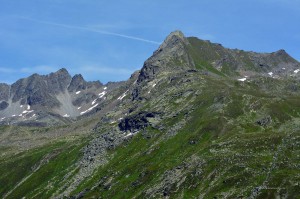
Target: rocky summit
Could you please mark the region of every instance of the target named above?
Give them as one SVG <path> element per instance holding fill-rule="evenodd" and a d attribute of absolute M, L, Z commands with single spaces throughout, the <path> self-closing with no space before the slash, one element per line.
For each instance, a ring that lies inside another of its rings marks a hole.
<path fill-rule="evenodd" d="M 182 32 L 176 31 L 171 33 L 139 70 L 133 73 L 127 81 L 119 82 L 110 82 L 105 85 L 99 82 L 86 82 L 80 73 L 72 78 L 65 68 L 48 75 L 34 74 L 11 85 L 0 84 L 0 185 L 0 194 L 2 198 L 300 198 L 300 192 L 300 72 L 300 63 L 283 50 L 269 53 L 259 53 L 227 48 L 215 43 L 193 37 L 185 37 Z"/>

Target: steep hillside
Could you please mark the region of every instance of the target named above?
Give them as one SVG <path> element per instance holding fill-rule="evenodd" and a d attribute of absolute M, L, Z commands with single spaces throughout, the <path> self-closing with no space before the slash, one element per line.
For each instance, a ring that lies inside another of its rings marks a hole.
<path fill-rule="evenodd" d="M 77 118 L 76 122 L 59 127 L 21 127 L 1 126 L 0 137 L 2 146 L 0 160 L 0 194 L 4 198 L 184 198 L 300 198 L 300 161 L 299 157 L 300 147 L 300 87 L 299 78 L 300 64 L 282 50 L 272 53 L 256 53 L 224 48 L 219 44 L 215 44 L 192 37 L 187 39 L 181 32 L 177 31 L 170 34 L 163 43 L 144 64 L 140 71 L 135 72 L 128 81 L 118 84 L 106 84 L 110 93 L 106 94 L 107 99 L 95 106 L 95 111 L 84 117 Z M 67 88 L 68 93 L 80 91 L 89 87 L 80 76 L 75 76 Z M 29 135 L 28 139 L 19 141 L 16 135 Z M 3 93 L 0 97 L 3 101 L 8 101 L 10 95 Z M 55 93 L 62 93 L 59 84 L 55 84 Z M 21 150 L 16 149 L 19 143 L 26 143 Z M 9 90 L 10 86 L 0 85 L 3 90 Z M 54 97 L 61 103 L 60 97 Z M 43 144 L 38 144 L 35 139 Z"/>

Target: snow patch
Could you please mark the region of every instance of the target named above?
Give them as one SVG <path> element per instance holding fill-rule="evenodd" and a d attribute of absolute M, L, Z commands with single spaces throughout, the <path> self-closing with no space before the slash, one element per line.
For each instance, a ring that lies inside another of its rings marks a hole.
<path fill-rule="evenodd" d="M 1 121 L 5 119 L 7 117 L 3 117 L 2 119 L 1 117 Z"/>
<path fill-rule="evenodd" d="M 300 70 L 300 69 L 298 69 L 293 72 L 297 74 Z"/>
<path fill-rule="evenodd" d="M 273 72 L 271 72 L 267 73 L 271 76 L 273 76 Z"/>
<path fill-rule="evenodd" d="M 23 114 L 27 114 L 33 112 L 35 110 L 29 110 L 31 111 L 25 110 L 21 113 Z"/>
<path fill-rule="evenodd" d="M 237 80 L 240 81 L 244 82 L 247 78 L 242 78 L 240 79 Z"/>
<path fill-rule="evenodd" d="M 23 108 L 23 105 L 20 105 L 20 108 Z"/>
<path fill-rule="evenodd" d="M 64 115 L 62 116 L 64 117 L 70 117 L 70 115 L 66 114 Z"/>
<path fill-rule="evenodd" d="M 96 99 L 95 99 L 92 103 L 93 106 L 96 102 L 98 100 Z"/>
<path fill-rule="evenodd" d="M 16 115 L 12 115 L 12 117 L 16 117 Z"/>
<path fill-rule="evenodd" d="M 119 97 L 118 96 L 118 100 L 122 100 L 127 94 L 127 92 L 130 90 L 128 90 L 124 93 Z"/>
<path fill-rule="evenodd" d="M 128 133 L 128 134 L 123 137 L 126 138 L 133 135 L 133 133 Z"/>
<path fill-rule="evenodd" d="M 80 115 L 82 115 L 90 111 L 99 105 L 98 102 L 97 104 L 91 107 L 85 111 L 81 112 Z"/>
<path fill-rule="evenodd" d="M 102 88 L 105 90 L 108 88 L 106 87 Z"/>
<path fill-rule="evenodd" d="M 27 105 L 27 110 L 30 110 L 31 106 L 30 108 L 30 105 Z"/>
<path fill-rule="evenodd" d="M 77 108 L 78 110 L 82 108 L 80 107 Z"/>
<path fill-rule="evenodd" d="M 81 93 L 81 91 L 77 91 L 76 94 L 77 95 Z"/>
<path fill-rule="evenodd" d="M 151 86 L 154 88 L 157 84 L 155 83 Z"/>
<path fill-rule="evenodd" d="M 99 98 L 105 97 L 103 96 L 108 92 L 104 91 L 98 94 L 99 96 Z"/>
<path fill-rule="evenodd" d="M 282 68 L 284 70 L 287 68 Z"/>

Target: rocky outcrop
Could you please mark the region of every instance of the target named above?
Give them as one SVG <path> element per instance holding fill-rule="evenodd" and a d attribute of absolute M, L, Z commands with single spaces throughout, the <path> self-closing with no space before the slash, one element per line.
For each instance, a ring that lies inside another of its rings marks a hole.
<path fill-rule="evenodd" d="M 143 98 L 140 95 L 142 89 L 145 83 L 152 80 L 156 78 L 161 74 L 168 73 L 177 73 L 181 71 L 192 70 L 190 69 L 195 69 L 195 65 L 193 60 L 191 56 L 188 51 L 189 42 L 186 38 L 181 31 L 175 31 L 170 34 L 160 46 L 153 54 L 150 58 L 146 60 L 141 70 L 137 79 L 137 83 L 132 91 L 133 100 L 139 99 Z"/>
<path fill-rule="evenodd" d="M 45 81 L 45 77 L 37 74 L 35 74 L 27 78 L 19 80 L 11 86 L 12 103 L 13 102 L 22 101 L 23 104 L 36 105 L 48 106 L 50 107 L 59 106 L 59 103 L 56 98 L 52 95 L 51 94 L 55 92 L 55 89 L 48 89 L 47 81 Z"/>
<path fill-rule="evenodd" d="M 71 76 L 65 68 L 63 68 L 54 73 L 50 73 L 50 74 L 46 76 L 47 85 L 47 89 L 50 93 L 57 94 L 66 90 L 68 85 L 70 84 L 71 80 Z"/>
<path fill-rule="evenodd" d="M 264 117 L 256 121 L 256 125 L 257 124 L 264 127 L 268 126 L 272 121 L 272 118 L 269 116 L 265 116 L 267 117 Z"/>
<path fill-rule="evenodd" d="M 78 74 L 76 75 L 75 75 L 72 79 L 70 84 L 68 88 L 68 91 L 71 92 L 82 90 L 86 89 L 87 85 L 87 82 L 83 79 L 82 75 Z"/>
<path fill-rule="evenodd" d="M 81 74 L 77 74 L 75 75 L 74 75 L 69 86 L 68 85 L 68 90 L 69 92 L 73 92 L 85 90 L 93 87 L 97 89 L 104 85 L 102 83 L 98 81 L 86 82 Z"/>
<path fill-rule="evenodd" d="M 183 70 L 185 70 L 185 67 L 194 68 L 194 64 L 192 59 L 187 51 L 187 46 L 189 43 L 181 31 L 175 31 L 170 34 L 161 45 L 153 54 L 144 64 L 141 70 L 140 74 L 138 78 L 138 84 L 146 80 L 151 80 L 161 71 Z"/>
<path fill-rule="evenodd" d="M 89 103 L 93 101 L 93 99 L 97 98 L 97 95 L 95 93 L 89 92 L 87 93 L 86 93 L 83 95 L 82 95 L 75 99 L 74 100 L 72 103 L 74 106 L 78 106 L 78 107 L 85 103 Z"/>
<path fill-rule="evenodd" d="M 9 105 L 6 101 L 2 101 L 0 104 L 0 111 L 1 111 L 7 108 Z"/>
<path fill-rule="evenodd" d="M 129 116 L 121 120 L 122 121 L 118 124 L 120 131 L 123 131 L 136 132 L 147 127 L 151 125 L 148 119 L 150 118 L 154 118 L 158 113 L 150 112 L 142 112 L 135 115 Z"/>
<path fill-rule="evenodd" d="M 9 94 L 10 86 L 6 84 L 2 83 L 0 83 L 0 101 L 2 100 L 7 101 L 9 98 Z"/>

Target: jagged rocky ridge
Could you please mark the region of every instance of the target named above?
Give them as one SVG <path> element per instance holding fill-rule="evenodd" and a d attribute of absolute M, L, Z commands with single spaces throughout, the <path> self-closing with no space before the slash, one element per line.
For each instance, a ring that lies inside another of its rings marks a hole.
<path fill-rule="evenodd" d="M 60 123 L 67 118 L 74 118 L 84 114 L 93 109 L 94 105 L 99 103 L 107 97 L 105 95 L 109 88 L 98 81 L 90 82 L 85 81 L 81 75 L 76 75 L 73 77 L 69 74 L 67 70 L 63 68 L 56 72 L 46 75 L 42 75 L 34 74 L 27 78 L 21 79 L 11 85 L 1 84 L 0 96 L 1 100 L 1 109 L 0 114 L 1 122 L 5 124 L 8 123 L 12 124 L 15 123 L 19 124 L 23 122 L 30 124 L 33 121 L 39 120 L 41 124 L 48 125 Z"/>

